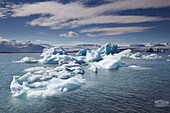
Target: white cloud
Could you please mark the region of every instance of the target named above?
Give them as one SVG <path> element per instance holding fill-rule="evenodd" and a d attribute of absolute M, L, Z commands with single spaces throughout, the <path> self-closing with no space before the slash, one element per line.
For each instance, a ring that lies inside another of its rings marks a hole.
<path fill-rule="evenodd" d="M 50 43 L 50 41 L 42 40 L 36 40 L 36 42 L 43 43 Z"/>
<path fill-rule="evenodd" d="M 114 28 L 94 28 L 81 30 L 80 33 L 92 33 L 96 32 L 97 33 L 98 31 L 98 34 L 95 35 L 91 34 L 87 34 L 87 36 L 92 37 L 100 36 L 111 35 L 118 35 L 122 34 L 131 33 L 142 32 L 152 28 L 154 27 L 116 27 Z"/>
<path fill-rule="evenodd" d="M 11 5 L 7 7 L 12 10 L 11 11 L 11 16 L 14 17 L 25 17 L 27 16 L 39 14 L 41 16 L 40 17 L 29 22 L 27 23 L 33 26 L 35 25 L 42 26 L 46 26 L 51 28 L 52 29 L 70 28 L 77 27 L 84 25 L 95 24 L 116 23 L 124 23 L 122 24 L 130 23 L 134 23 L 149 22 L 156 21 L 167 20 L 167 18 L 156 17 L 146 16 L 139 16 L 131 15 L 127 16 L 111 15 L 105 16 L 105 12 L 113 11 L 130 10 L 139 9 L 154 8 L 169 7 L 170 5 L 170 0 L 119 0 L 115 2 L 110 2 L 110 3 L 94 7 L 87 7 L 82 4 L 83 3 L 77 2 L 65 4 L 62 4 L 55 1 L 50 1 L 33 3 L 29 3 L 18 5 Z"/>
<path fill-rule="evenodd" d="M 80 36 L 76 33 L 72 31 L 68 32 L 68 34 L 61 34 L 58 36 L 69 37 L 76 37 Z"/>

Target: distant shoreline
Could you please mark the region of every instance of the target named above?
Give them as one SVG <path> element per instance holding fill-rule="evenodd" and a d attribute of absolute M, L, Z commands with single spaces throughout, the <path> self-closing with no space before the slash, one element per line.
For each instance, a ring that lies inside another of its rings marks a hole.
<path fill-rule="evenodd" d="M 167 51 L 165 52 L 170 52 L 170 47 L 136 47 L 124 46 L 120 46 L 117 48 L 121 51 L 128 49 L 131 49 L 133 53 L 134 52 L 144 52 L 150 48 L 155 49 L 161 49 Z M 10 53 L 8 54 L 17 53 L 43 53 L 41 52 L 0 52 L 1 53 Z M 64 50 L 68 53 L 75 53 L 79 51 L 80 50 Z"/>
<path fill-rule="evenodd" d="M 43 53 L 41 52 L 0 52 L 1 53 Z"/>

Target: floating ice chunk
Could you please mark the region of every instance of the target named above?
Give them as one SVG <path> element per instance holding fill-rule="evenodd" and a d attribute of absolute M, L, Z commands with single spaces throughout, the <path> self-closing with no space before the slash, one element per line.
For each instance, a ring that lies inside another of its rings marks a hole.
<path fill-rule="evenodd" d="M 55 47 L 51 48 L 46 48 L 44 49 L 42 54 L 40 55 L 44 57 L 55 55 L 57 54 L 61 55 L 65 54 L 66 56 L 67 54 L 62 47 Z"/>
<path fill-rule="evenodd" d="M 142 59 L 159 59 L 163 57 L 156 55 L 158 54 L 152 54 L 148 55 L 142 55 Z"/>
<path fill-rule="evenodd" d="M 21 62 L 28 63 L 37 63 L 38 61 L 32 57 L 23 57 L 25 58 L 21 59 Z"/>
<path fill-rule="evenodd" d="M 98 72 L 98 68 L 93 64 L 91 64 L 88 69 L 93 72 L 97 73 Z"/>
<path fill-rule="evenodd" d="M 169 56 L 170 58 L 170 55 L 168 55 Z"/>
<path fill-rule="evenodd" d="M 13 79 L 10 86 L 11 92 L 13 95 L 13 97 L 17 97 L 25 94 L 27 90 L 28 91 L 30 88 L 25 86 L 26 84 L 24 81 L 23 84 L 24 85 L 20 85 L 17 80 L 18 77 L 17 76 L 13 76 Z"/>
<path fill-rule="evenodd" d="M 127 67 L 129 67 L 129 68 L 141 70 L 147 69 L 151 69 L 149 68 L 143 67 L 135 65 L 131 65 Z"/>
<path fill-rule="evenodd" d="M 117 45 L 114 45 L 110 43 L 106 44 L 96 50 L 102 54 L 107 55 L 109 55 L 111 52 L 111 54 L 118 53 L 120 52 Z"/>
<path fill-rule="evenodd" d="M 170 61 L 170 59 L 167 59 L 167 61 Z"/>
<path fill-rule="evenodd" d="M 156 100 L 154 101 L 155 107 L 170 107 L 169 102 L 170 101 L 160 100 Z"/>
<path fill-rule="evenodd" d="M 128 54 L 124 56 L 127 57 L 135 59 L 159 59 L 163 57 L 159 56 L 156 54 L 145 55 L 145 54 L 138 52 L 133 54 L 132 53 L 128 53 Z"/>
<path fill-rule="evenodd" d="M 98 67 L 101 67 L 105 69 L 116 69 L 123 65 L 123 64 L 120 59 L 121 59 L 121 57 L 130 52 L 132 51 L 130 50 L 127 50 L 123 51 L 117 54 L 113 55 L 111 55 L 111 54 L 104 57 L 104 59 L 98 62 L 92 63 Z"/>
<path fill-rule="evenodd" d="M 95 50 L 89 51 L 86 52 L 86 61 L 89 62 L 93 62 L 102 60 L 104 56 L 109 55 L 107 54 L 112 54 L 120 52 L 119 51 L 117 45 L 113 45 L 110 43 L 105 45 L 104 45 L 101 47 Z"/>
<path fill-rule="evenodd" d="M 25 70 L 27 73 L 20 77 L 18 76 L 14 76 L 10 86 L 11 90 L 11 94 L 12 93 L 14 97 L 23 95 L 23 94 L 29 97 L 30 96 L 49 97 L 56 96 L 66 91 L 67 91 L 79 88 L 84 83 L 84 79 L 82 78 L 81 74 L 85 73 L 84 72 L 83 68 L 78 64 L 72 62 L 68 64 L 64 64 L 55 68 L 49 67 L 51 68 L 37 67 L 33 68 L 29 68 Z M 37 74 L 38 69 L 40 72 L 41 70 L 41 74 Z"/>
<path fill-rule="evenodd" d="M 19 61 L 14 61 L 12 62 L 17 62 L 30 63 L 37 63 L 38 61 L 32 57 L 25 57 L 23 58 Z"/>
<path fill-rule="evenodd" d="M 83 49 L 79 51 L 75 54 L 78 56 L 86 56 L 87 51 L 90 51 L 87 49 Z"/>

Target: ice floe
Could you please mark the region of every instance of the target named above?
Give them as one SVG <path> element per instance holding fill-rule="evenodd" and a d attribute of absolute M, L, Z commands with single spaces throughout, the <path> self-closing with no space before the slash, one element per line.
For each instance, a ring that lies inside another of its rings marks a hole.
<path fill-rule="evenodd" d="M 169 102 L 170 101 L 160 100 L 155 100 L 154 103 L 155 107 L 170 107 Z"/>

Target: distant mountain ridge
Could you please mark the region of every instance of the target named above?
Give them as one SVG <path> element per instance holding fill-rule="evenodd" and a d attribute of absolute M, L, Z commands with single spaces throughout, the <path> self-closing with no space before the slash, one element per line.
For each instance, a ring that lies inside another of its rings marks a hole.
<path fill-rule="evenodd" d="M 27 41 L 29 42 L 23 41 L 11 40 L 0 38 L 0 52 L 42 52 L 43 49 L 47 47 L 51 47 L 51 45 L 47 44 L 38 44 L 34 43 Z"/>
<path fill-rule="evenodd" d="M 0 52 L 3 53 L 9 52 L 10 53 L 16 52 L 18 53 L 22 52 L 20 53 L 25 52 L 42 52 L 44 48 L 47 48 L 54 47 L 54 45 L 45 44 L 41 44 L 33 43 L 29 41 L 28 42 L 24 41 L 12 40 L 5 39 L 0 37 Z M 60 46 L 67 52 L 76 52 L 82 49 L 96 49 L 100 47 L 100 45 L 94 44 L 77 44 L 79 45 L 69 46 Z"/>

